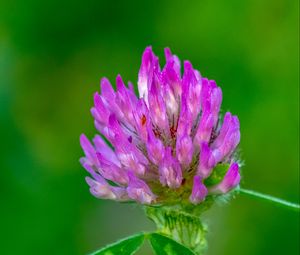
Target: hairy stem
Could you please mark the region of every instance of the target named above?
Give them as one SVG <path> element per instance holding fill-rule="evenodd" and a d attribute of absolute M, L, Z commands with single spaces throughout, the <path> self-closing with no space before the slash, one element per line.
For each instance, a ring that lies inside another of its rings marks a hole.
<path fill-rule="evenodd" d="M 246 189 L 240 188 L 239 191 L 242 195 L 243 194 L 261 199 L 281 206 L 289 209 L 294 210 L 299 212 L 300 210 L 300 205 L 295 203 L 289 202 L 282 199 L 278 198 L 268 195 L 264 194 L 254 191 Z"/>

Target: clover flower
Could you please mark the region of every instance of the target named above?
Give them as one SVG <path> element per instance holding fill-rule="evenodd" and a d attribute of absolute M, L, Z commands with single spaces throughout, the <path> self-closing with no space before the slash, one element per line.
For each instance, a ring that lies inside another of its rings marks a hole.
<path fill-rule="evenodd" d="M 97 130 L 103 135 L 95 135 L 92 145 L 85 135 L 81 135 L 80 142 L 86 156 L 80 160 L 84 168 L 90 173 L 91 177 L 85 177 L 90 187 L 90 192 L 97 198 L 125 201 L 134 200 L 143 204 L 174 204 L 184 202 L 199 204 L 209 196 L 222 195 L 235 188 L 240 182 L 239 166 L 236 160 L 235 151 L 240 139 L 240 130 L 238 118 L 229 112 L 225 113 L 222 125 L 219 113 L 222 99 L 222 92 L 215 81 L 202 77 L 199 71 L 195 70 L 189 61 L 184 61 L 184 71 L 182 76 L 180 60 L 167 47 L 165 51 L 166 63 L 161 71 L 158 59 L 152 51 L 151 47 L 147 47 L 144 51 L 138 77 L 138 87 L 139 97 L 137 97 L 132 84 L 125 85 L 119 74 L 116 79 L 116 92 L 106 77 L 101 80 L 101 95 L 97 91 L 94 96 L 94 105 L 91 110 Z"/>

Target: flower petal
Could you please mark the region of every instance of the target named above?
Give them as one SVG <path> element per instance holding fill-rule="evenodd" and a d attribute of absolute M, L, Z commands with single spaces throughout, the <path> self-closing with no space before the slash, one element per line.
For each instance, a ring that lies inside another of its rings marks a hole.
<path fill-rule="evenodd" d="M 177 188 L 181 185 L 182 181 L 182 173 L 180 165 L 178 161 L 174 159 L 172 155 L 171 148 L 167 147 L 165 151 L 164 158 L 162 162 L 159 167 L 160 181 L 164 186 L 166 185 L 170 187 L 171 188 Z"/>
<path fill-rule="evenodd" d="M 132 199 L 133 199 L 143 204 L 149 204 L 153 201 L 154 201 L 156 197 L 152 192 L 146 183 L 142 180 L 136 177 L 133 172 L 129 171 L 128 173 L 129 183 L 127 189 L 128 196 Z"/>
<path fill-rule="evenodd" d="M 228 192 L 234 188 L 239 184 L 241 176 L 240 175 L 239 170 L 239 166 L 237 163 L 233 163 L 229 168 L 221 183 L 218 184 L 209 189 L 210 193 L 219 194 L 224 194 Z"/>
<path fill-rule="evenodd" d="M 208 193 L 208 191 L 206 187 L 202 182 L 202 181 L 201 177 L 196 175 L 194 178 L 192 193 L 189 199 L 193 204 L 197 204 L 203 201 Z"/>

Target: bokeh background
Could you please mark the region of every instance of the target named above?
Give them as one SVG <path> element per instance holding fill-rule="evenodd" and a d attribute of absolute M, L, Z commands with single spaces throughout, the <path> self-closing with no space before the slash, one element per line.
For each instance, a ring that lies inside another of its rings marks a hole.
<path fill-rule="evenodd" d="M 1 208 L 0 212 L 1 254 L 85 254 L 136 231 L 154 229 L 153 224 L 145 218 L 139 207 L 98 200 L 90 195 L 84 179 L 86 173 L 78 161 L 83 154 L 79 145 L 79 135 L 83 132 L 92 137 L 95 132 L 89 110 L 92 104 L 92 95 L 99 87 L 99 79 L 105 75 L 113 82 L 119 72 L 125 80 L 136 82 L 142 52 L 147 45 L 151 44 L 163 63 L 163 47 L 168 46 L 182 59 L 188 59 L 206 76 L 217 81 L 222 88 L 224 96 L 223 111 L 229 110 L 240 117 L 242 134 L 241 154 L 244 161 L 242 186 L 266 193 L 299 203 L 299 24 L 298 1 L 291 0 L 201 1 L 77 1 L 0 0 L 0 7 L 0 188 Z M 203 217 L 210 227 L 208 255 L 299 254 L 299 214 L 241 195 L 224 206 L 217 205 Z M 147 246 L 138 254 L 152 254 Z"/>

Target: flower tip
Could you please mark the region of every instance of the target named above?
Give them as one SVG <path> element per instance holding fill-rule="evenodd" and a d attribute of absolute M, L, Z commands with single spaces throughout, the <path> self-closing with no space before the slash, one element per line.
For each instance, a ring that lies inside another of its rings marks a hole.
<path fill-rule="evenodd" d="M 103 94 L 103 98 L 104 96 L 108 101 L 113 100 L 114 96 L 114 90 L 109 80 L 105 77 L 101 79 L 100 84 L 100 91 L 102 96 Z"/>
<path fill-rule="evenodd" d="M 152 46 L 147 46 L 149 47 L 146 47 L 142 55 L 142 63 L 144 63 L 144 61 L 148 61 L 153 58 L 154 54 L 152 50 Z"/>
<path fill-rule="evenodd" d="M 88 140 L 85 134 L 83 132 L 80 136 L 80 142 L 82 146 L 82 143 L 86 141 L 87 140 Z"/>
<path fill-rule="evenodd" d="M 111 84 L 108 78 L 104 77 L 100 80 L 101 91 L 103 88 L 104 87 L 111 87 Z"/>
<path fill-rule="evenodd" d="M 88 176 L 86 176 L 85 179 L 86 183 L 91 187 L 95 185 L 95 180 L 91 178 Z"/>
<path fill-rule="evenodd" d="M 97 98 L 98 99 L 100 96 L 98 91 L 96 91 L 93 96 L 94 96 L 94 100 L 95 102 Z"/>
<path fill-rule="evenodd" d="M 152 51 L 152 45 L 148 45 L 145 49 L 145 51 L 148 50 Z"/>
<path fill-rule="evenodd" d="M 116 86 L 118 91 L 123 90 L 121 89 L 125 88 L 125 85 L 122 78 L 120 74 L 118 74 L 116 78 Z"/>
<path fill-rule="evenodd" d="M 172 54 L 172 53 L 169 47 L 165 47 L 164 50 L 165 57 L 167 61 L 171 60 L 173 55 Z"/>
<path fill-rule="evenodd" d="M 193 70 L 193 67 L 190 61 L 186 60 L 184 62 L 184 70 L 188 71 Z"/>
<path fill-rule="evenodd" d="M 218 87 L 215 80 L 209 80 L 209 83 L 212 89 L 217 88 L 218 88 Z"/>
<path fill-rule="evenodd" d="M 122 81 L 122 78 L 120 74 L 117 74 L 116 79 L 117 81 L 120 80 Z"/>
<path fill-rule="evenodd" d="M 83 149 L 85 152 L 89 152 L 89 151 L 93 150 L 93 148 L 89 140 L 86 135 L 82 133 L 80 136 L 80 144 Z"/>
<path fill-rule="evenodd" d="M 98 92 L 95 92 L 94 95 L 94 104 L 96 108 L 98 107 L 99 109 L 101 105 L 102 107 L 102 102 L 103 104 L 101 97 Z"/>
<path fill-rule="evenodd" d="M 240 127 L 240 123 L 238 118 L 235 114 L 233 117 L 232 115 L 232 120 L 235 126 L 235 127 L 239 129 Z"/>

